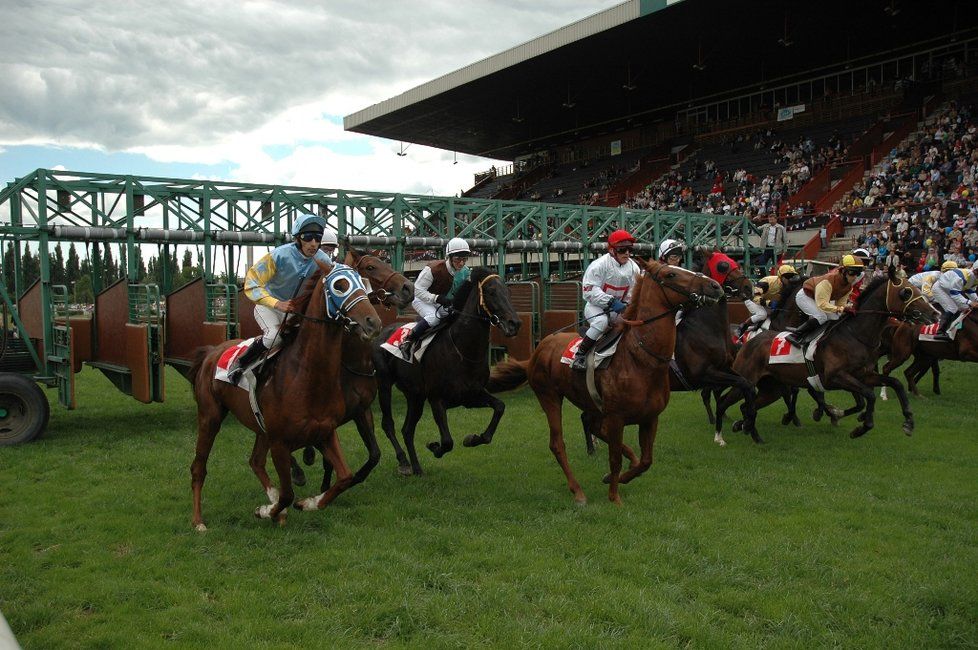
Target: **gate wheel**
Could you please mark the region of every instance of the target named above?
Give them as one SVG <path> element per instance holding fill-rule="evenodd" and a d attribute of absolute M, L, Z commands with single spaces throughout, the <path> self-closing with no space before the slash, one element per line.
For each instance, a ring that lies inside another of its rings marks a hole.
<path fill-rule="evenodd" d="M 38 436 L 46 429 L 50 414 L 49 403 L 44 393 L 34 381 L 23 375 L 11 373 L 0 373 L 0 446 L 7 446 L 31 441 Z"/>

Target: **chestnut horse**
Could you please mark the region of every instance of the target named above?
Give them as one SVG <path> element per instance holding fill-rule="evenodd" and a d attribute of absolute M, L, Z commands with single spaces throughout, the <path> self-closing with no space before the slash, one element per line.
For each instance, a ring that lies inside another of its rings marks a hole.
<path fill-rule="evenodd" d="M 913 361 L 904 372 L 908 389 L 913 395 L 920 395 L 916 383 L 929 370 L 933 370 L 933 386 L 935 395 L 940 393 L 938 360 L 956 360 L 970 362 L 978 362 L 978 310 L 974 310 L 965 316 L 952 341 L 919 341 L 920 327 L 905 323 L 890 325 L 887 329 L 888 346 L 889 350 L 887 363 L 882 367 L 882 373 L 887 376 L 913 355 Z"/>
<path fill-rule="evenodd" d="M 340 378 L 341 348 L 344 327 L 354 330 L 364 339 L 376 338 L 381 324 L 358 275 L 349 267 L 339 264 L 332 267 L 316 262 L 320 267 L 304 288 L 304 292 L 296 301 L 298 307 L 282 328 L 282 349 L 260 371 L 257 401 L 265 422 L 262 428 L 251 408 L 248 393 L 240 388 L 214 378 L 217 363 L 223 353 L 238 340 L 198 349 L 190 373 L 198 409 L 196 455 L 191 467 L 193 499 L 193 526 L 200 531 L 206 530 L 201 513 L 201 495 L 206 473 L 207 460 L 224 418 L 230 411 L 244 425 L 255 432 L 258 439 L 249 462 L 271 502 L 254 510 L 257 517 L 277 520 L 284 525 L 288 507 L 293 503 L 294 495 L 289 468 L 291 451 L 310 445 L 319 449 L 337 472 L 337 483 L 323 494 L 297 503 L 301 509 L 320 509 L 351 485 L 352 475 L 346 464 L 335 431 L 346 411 Z M 265 456 L 270 451 L 279 480 L 279 490 L 272 487 L 265 466 Z"/>
<path fill-rule="evenodd" d="M 850 433 L 850 437 L 859 437 L 874 427 L 875 396 L 873 386 L 885 385 L 893 388 L 900 400 L 904 419 L 903 429 L 909 436 L 914 428 L 913 416 L 904 387 L 895 379 L 881 375 L 876 371 L 877 353 L 884 324 L 890 316 L 923 322 L 933 322 L 937 314 L 914 286 L 897 277 L 892 268 L 888 277 L 877 278 L 863 289 L 853 312 L 832 323 L 829 330 L 819 343 L 813 363 L 824 388 L 845 390 L 865 399 L 865 408 L 860 416 L 862 423 Z M 770 364 L 770 352 L 776 333 L 767 331 L 749 340 L 740 351 L 734 365 L 736 371 L 757 386 L 758 392 L 755 407 L 759 409 L 788 394 L 791 388 L 810 388 L 807 378 L 809 373 L 805 363 L 791 364 Z M 740 398 L 728 392 L 722 399 L 718 408 L 728 407 Z"/>
<path fill-rule="evenodd" d="M 508 360 L 492 370 L 488 388 L 492 391 L 510 390 L 528 381 L 546 415 L 550 431 L 550 449 L 564 472 L 577 504 L 586 504 L 586 496 L 569 466 L 562 432 L 562 406 L 565 398 L 587 413 L 592 420 L 601 422 L 599 437 L 609 445 L 609 500 L 620 505 L 619 483 L 626 483 L 650 469 L 659 416 L 669 401 L 669 365 L 676 343 L 675 313 L 679 310 L 717 302 L 725 295 L 719 284 L 706 276 L 669 265 L 635 260 L 644 271 L 636 280 L 630 303 L 623 314 L 621 327 L 625 331 L 607 368 L 594 371 L 595 383 L 603 404 L 596 404 L 586 385 L 586 373 L 575 371 L 561 361 L 564 352 L 576 337 L 574 333 L 556 333 L 543 338 L 528 361 Z M 623 426 L 638 423 L 641 454 L 640 460 L 622 443 Z M 632 466 L 621 475 L 622 452 L 629 457 Z"/>
<path fill-rule="evenodd" d="M 356 335 L 346 331 L 342 348 L 341 383 L 343 387 L 346 409 L 341 425 L 352 420 L 368 452 L 368 457 L 363 466 L 354 473 L 352 486 L 362 482 L 379 462 L 381 454 L 377 441 L 371 405 L 377 393 L 376 372 L 373 365 L 371 343 Z M 364 281 L 371 303 L 392 307 L 403 308 L 410 304 L 414 295 L 413 283 L 387 263 L 375 256 L 349 249 L 343 262 L 356 270 Z M 325 456 L 323 460 L 324 474 L 321 491 L 325 492 L 329 486 L 333 470 Z M 301 485 L 305 482 L 304 474 L 293 458 L 291 469 L 294 483 Z M 313 447 L 306 447 L 305 458 L 307 464 L 312 464 L 315 458 Z"/>
<path fill-rule="evenodd" d="M 427 446 L 437 458 L 452 450 L 454 443 L 447 423 L 447 409 L 462 405 L 466 408 L 489 407 L 494 411 L 489 424 L 483 434 L 470 434 L 463 439 L 464 446 L 471 447 L 490 443 L 506 406 L 484 389 L 490 373 L 488 360 L 490 325 L 496 325 L 506 337 L 516 336 L 521 325 L 521 321 L 510 300 L 509 289 L 499 276 L 482 267 L 472 268 L 469 279 L 460 286 L 454 298 L 455 313 L 450 323 L 439 329 L 419 362 L 408 363 L 381 348 L 398 324 L 388 326 L 374 345 L 374 364 L 378 372 L 379 400 L 382 413 L 382 427 L 394 448 L 401 475 L 423 474 L 414 445 L 415 430 L 427 399 L 440 432 L 440 442 L 430 442 Z M 391 406 L 391 392 L 393 383 L 403 392 L 407 401 L 407 413 L 401 430 L 408 456 L 397 441 Z"/>

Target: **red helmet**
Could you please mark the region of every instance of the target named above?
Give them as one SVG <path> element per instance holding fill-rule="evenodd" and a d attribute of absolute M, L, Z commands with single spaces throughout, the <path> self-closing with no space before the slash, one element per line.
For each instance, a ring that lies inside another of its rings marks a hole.
<path fill-rule="evenodd" d="M 628 231 L 621 229 L 612 232 L 608 238 L 608 245 L 609 249 L 615 249 L 620 245 L 626 243 L 634 244 L 636 240 Z"/>

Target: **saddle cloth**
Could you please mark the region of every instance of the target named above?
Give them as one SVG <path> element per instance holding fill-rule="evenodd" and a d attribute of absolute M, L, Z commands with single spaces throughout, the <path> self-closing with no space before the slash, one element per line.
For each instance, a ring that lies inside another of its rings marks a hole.
<path fill-rule="evenodd" d="M 610 359 L 616 351 L 622 336 L 616 336 L 607 346 L 597 346 L 594 350 L 594 362 L 595 368 L 602 368 L 606 366 Z M 584 337 L 576 337 L 565 347 L 560 360 L 562 364 L 571 365 L 581 342 Z"/>
<path fill-rule="evenodd" d="M 807 346 L 804 350 L 792 344 L 787 338 L 787 332 L 780 332 L 772 339 L 769 357 L 769 364 L 790 364 L 794 363 L 799 364 L 809 361 L 813 361 L 817 346 L 824 334 L 824 328 Z"/>
<path fill-rule="evenodd" d="M 242 341 L 224 351 L 218 361 L 216 367 L 214 379 L 227 383 L 232 383 L 228 378 L 229 373 L 238 367 L 238 361 L 240 357 L 257 337 L 253 337 Z M 241 380 L 236 386 L 251 393 L 257 382 L 254 373 L 254 364 L 251 369 L 246 370 L 242 375 Z M 277 354 L 280 348 L 277 347 L 267 353 L 265 360 L 269 359 Z"/>
<path fill-rule="evenodd" d="M 939 328 L 939 323 L 932 323 L 934 324 L 920 326 L 919 336 L 919 340 L 924 341 L 942 341 L 944 340 L 935 338 Z M 951 323 L 948 327 L 947 334 L 950 339 L 954 340 L 956 333 L 963 327 L 963 321 L 969 310 L 965 310 L 958 315 Z"/>
<path fill-rule="evenodd" d="M 416 343 L 412 354 L 413 360 L 405 358 L 400 347 L 404 340 L 417 324 L 415 322 L 411 322 L 394 329 L 387 341 L 381 344 L 381 348 L 396 357 L 410 363 L 420 360 L 423 356 L 434 336 L 425 336 L 419 345 Z"/>

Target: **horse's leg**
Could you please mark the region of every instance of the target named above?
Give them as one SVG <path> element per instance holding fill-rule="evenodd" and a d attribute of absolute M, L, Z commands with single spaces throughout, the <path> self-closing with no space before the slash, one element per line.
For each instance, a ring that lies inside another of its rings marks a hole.
<path fill-rule="evenodd" d="M 863 435 L 874 427 L 874 412 L 876 399 L 874 390 L 862 382 L 855 378 L 852 374 L 847 371 L 838 371 L 833 378 L 834 383 L 840 388 L 854 394 L 859 393 L 866 401 L 866 407 L 861 417 L 861 425 L 856 427 L 849 435 L 852 439 Z"/>
<path fill-rule="evenodd" d="M 439 398 L 429 398 L 429 403 L 431 406 L 433 418 L 439 430 L 440 438 L 438 442 L 432 441 L 426 445 L 436 458 L 440 458 L 445 454 L 450 452 L 453 448 L 454 444 L 448 424 L 447 411 L 443 401 Z"/>
<path fill-rule="evenodd" d="M 585 442 L 586 452 L 589 455 L 593 455 L 595 452 L 593 429 L 588 415 L 586 411 L 582 411 L 580 415 Z"/>
<path fill-rule="evenodd" d="M 876 386 L 881 385 L 889 387 L 895 392 L 900 403 L 902 413 L 905 419 L 901 429 L 907 436 L 911 436 L 915 427 L 913 413 L 910 407 L 909 398 L 906 390 L 898 379 L 884 375 L 874 374 L 866 378 L 865 383 L 870 386 Z"/>
<path fill-rule="evenodd" d="M 463 440 L 464 447 L 473 447 L 485 444 L 490 444 L 500 421 L 505 411 L 505 404 L 500 400 L 486 391 L 485 390 L 463 403 L 463 406 L 467 409 L 481 407 L 488 407 L 493 410 L 493 414 L 487 427 L 482 434 L 469 434 Z"/>
<path fill-rule="evenodd" d="M 920 356 L 914 355 L 913 359 L 910 365 L 905 369 L 904 374 L 907 384 L 907 390 L 915 396 L 920 396 L 920 393 L 917 387 L 917 381 L 918 373 L 924 368 L 929 366 L 929 361 L 925 367 Z"/>
<path fill-rule="evenodd" d="M 754 404 L 754 387 L 742 377 L 736 373 L 716 368 L 708 368 L 702 375 L 701 380 L 705 383 L 718 387 L 718 391 L 725 387 L 729 387 L 739 392 L 744 401 L 742 412 L 745 429 L 754 439 L 757 435 L 756 428 L 756 410 Z M 726 446 L 722 435 L 723 419 L 726 409 L 722 408 L 718 399 L 716 414 L 715 442 L 721 446 Z"/>
<path fill-rule="evenodd" d="M 378 376 L 378 400 L 382 415 L 381 427 L 393 447 L 398 464 L 398 471 L 403 475 L 410 475 L 412 471 L 406 455 L 397 438 L 391 403 L 392 391 L 392 384 Z"/>
<path fill-rule="evenodd" d="M 930 368 L 932 373 L 933 383 L 933 391 L 935 395 L 941 395 L 940 382 L 939 380 L 940 376 L 940 370 L 939 361 L 936 359 L 934 359 Z"/>
<path fill-rule="evenodd" d="M 412 473 L 419 476 L 423 474 L 417 455 L 415 444 L 415 440 L 416 426 L 422 415 L 424 410 L 424 398 L 421 396 L 410 396 L 407 400 L 407 410 L 404 423 L 402 429 L 402 434 L 410 461 L 409 472 L 402 466 L 399 471 L 403 474 L 408 476 Z"/>
<path fill-rule="evenodd" d="M 372 410 L 367 406 L 354 420 L 359 434 L 368 452 L 368 458 L 353 476 L 353 485 L 363 482 L 380 461 L 381 455 L 375 432 Z M 328 483 L 324 484 L 324 491 L 328 487 Z"/>
<path fill-rule="evenodd" d="M 608 445 L 609 455 L 609 472 L 610 476 L 608 497 L 611 502 L 621 506 L 621 499 L 619 493 L 619 489 L 622 461 L 622 439 L 624 426 L 621 419 L 612 414 L 605 414 L 602 420 L 602 428 L 605 439 Z"/>
<path fill-rule="evenodd" d="M 294 457 L 290 457 L 290 468 L 293 484 L 297 486 L 303 486 L 306 482 L 306 478 L 304 472 Z M 305 458 L 305 451 L 304 456 Z"/>
<path fill-rule="evenodd" d="M 336 471 L 336 481 L 332 486 L 328 486 L 322 494 L 304 499 L 296 502 L 295 507 L 301 510 L 317 510 L 322 509 L 332 502 L 336 497 L 354 484 L 353 476 L 345 460 L 341 447 L 338 433 L 334 430 L 325 434 L 319 444 L 319 448 L 323 456 Z"/>
<path fill-rule="evenodd" d="M 279 492 L 272 484 L 266 469 L 266 460 L 269 448 L 268 447 L 267 437 L 263 435 L 256 435 L 256 436 L 249 462 L 250 467 L 260 482 L 268 498 L 270 503 L 277 503 Z"/>
<path fill-rule="evenodd" d="M 639 437 L 641 457 L 638 463 L 628 469 L 620 478 L 620 483 L 625 484 L 644 473 L 651 467 L 653 460 L 653 450 L 657 429 L 658 416 L 653 416 L 649 422 L 645 422 L 639 425 Z"/>
<path fill-rule="evenodd" d="M 713 395 L 713 391 L 709 388 L 703 388 L 700 392 L 701 399 L 707 414 L 708 418 L 710 424 L 715 424 L 715 417 L 711 405 L 711 396 Z"/>
<path fill-rule="evenodd" d="M 589 417 L 588 421 L 593 433 L 593 437 L 599 439 L 607 445 L 608 441 L 602 429 L 602 418 L 591 413 Z M 631 447 L 622 441 L 621 444 L 621 452 L 623 457 L 628 459 L 629 463 L 629 469 L 636 466 L 640 462 L 638 457 L 634 452 Z M 610 484 L 610 473 L 606 473 L 602 480 L 604 484 Z"/>
<path fill-rule="evenodd" d="M 823 413 L 828 414 L 833 426 L 837 425 L 839 419 L 843 416 L 843 412 L 837 408 L 827 403 L 825 399 L 825 393 L 817 391 L 809 386 L 808 393 L 816 403 L 816 407 L 813 411 L 812 417 L 816 422 L 820 421 Z"/>
<path fill-rule="evenodd" d="M 198 406 L 198 433 L 195 457 L 191 467 L 193 502 L 192 524 L 196 530 L 202 532 L 206 530 L 201 511 L 201 494 L 207 472 L 206 465 L 215 440 L 227 411 L 224 407 L 216 402 L 208 392 L 205 399 L 210 403 Z"/>
<path fill-rule="evenodd" d="M 257 518 L 266 519 L 276 519 L 280 526 L 285 526 L 288 508 L 294 502 L 294 493 L 291 481 L 290 463 L 291 459 L 291 451 L 281 442 L 277 441 L 270 444 L 270 449 L 273 463 L 276 469 L 280 483 L 278 501 L 274 503 L 263 505 L 255 509 L 254 514 Z"/>
<path fill-rule="evenodd" d="M 841 417 L 846 417 L 855 413 L 860 413 L 864 411 L 865 401 L 862 396 L 855 392 L 852 396 L 853 396 L 855 402 L 854 406 L 844 410 L 842 413 Z"/>
<path fill-rule="evenodd" d="M 802 426 L 797 414 L 797 399 L 800 391 L 796 388 L 792 388 L 784 395 L 783 400 L 786 406 L 787 410 L 785 414 L 782 418 L 782 425 L 792 424 L 798 427 Z"/>
<path fill-rule="evenodd" d="M 581 505 L 586 504 L 587 498 L 571 469 L 568 461 L 562 431 L 562 408 L 563 398 L 557 394 L 537 395 L 538 400 L 547 418 L 550 435 L 550 449 L 564 473 L 567 480 L 568 487 L 574 496 L 575 502 Z"/>

